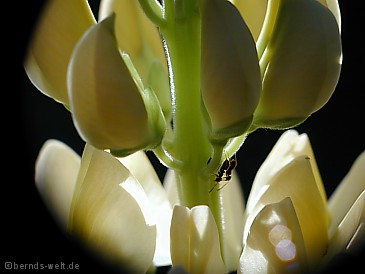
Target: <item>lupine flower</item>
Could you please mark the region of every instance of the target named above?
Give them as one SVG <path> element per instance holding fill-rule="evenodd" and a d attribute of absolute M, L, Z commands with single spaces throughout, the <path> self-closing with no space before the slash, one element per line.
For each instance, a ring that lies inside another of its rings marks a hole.
<path fill-rule="evenodd" d="M 144 273 L 160 266 L 172 266 L 171 273 L 279 273 L 284 272 L 293 273 L 313 271 L 330 262 L 337 253 L 354 251 L 363 241 L 365 173 L 365 155 L 361 154 L 333 196 L 328 200 L 308 137 L 295 131 L 285 131 L 257 173 L 248 199 L 245 203 L 237 172 L 235 155 L 249 135 L 258 128 L 289 128 L 301 123 L 318 110 L 329 100 L 336 86 L 341 68 L 341 19 L 337 0 L 240 0 L 182 0 L 168 1 L 146 0 L 101 0 L 97 21 L 86 0 L 49 0 L 36 28 L 25 62 L 25 69 L 31 81 L 43 93 L 64 105 L 71 113 L 75 127 L 86 144 L 81 157 L 60 141 L 50 140 L 44 144 L 36 161 L 36 185 L 44 201 L 62 227 L 107 263 L 137 273 Z M 164 181 L 160 181 L 144 151 L 152 151 L 168 169 Z"/>
<path fill-rule="evenodd" d="M 173 264 L 182 267 L 189 273 L 228 273 L 222 258 L 218 229 L 208 206 L 197 206 L 190 209 L 181 205 L 176 195 L 176 182 L 169 169 L 162 186 L 146 155 L 142 151 L 124 158 L 116 159 L 110 154 L 87 145 L 81 160 L 67 145 L 55 140 L 45 142 L 37 160 L 36 171 L 36 182 L 40 193 L 62 227 L 77 235 L 89 246 L 110 263 L 131 267 L 132 271 L 142 272 L 147 270 L 153 262 L 157 266 Z M 331 260 L 335 254 L 354 251 L 365 239 L 361 231 L 364 224 L 365 186 L 364 174 L 365 154 L 360 155 L 349 172 L 328 201 L 307 135 L 291 130 L 282 135 L 258 171 L 245 208 L 237 174 L 222 190 L 223 219 L 227 221 L 228 237 L 227 242 L 237 247 L 239 258 L 238 273 L 281 273 L 285 271 L 292 273 L 312 270 Z M 62 170 L 58 167 L 67 163 Z M 339 199 L 345 195 L 348 199 Z"/>

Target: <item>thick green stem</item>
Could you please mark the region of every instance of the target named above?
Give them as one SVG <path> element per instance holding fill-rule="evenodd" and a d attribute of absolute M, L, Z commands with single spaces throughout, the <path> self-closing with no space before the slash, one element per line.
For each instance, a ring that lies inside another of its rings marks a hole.
<path fill-rule="evenodd" d="M 201 109 L 200 76 L 200 54 L 201 50 L 200 33 L 200 16 L 197 10 L 197 6 L 196 1 L 187 0 L 189 1 L 165 1 L 165 7 L 167 24 L 165 28 L 161 28 L 167 47 L 169 61 L 171 88 L 172 86 L 173 114 L 173 135 L 171 140 L 173 145 L 169 153 L 182 164 L 178 169 L 175 169 L 177 176 L 179 196 L 183 205 L 191 207 L 198 204 L 208 204 L 209 200 L 209 178 L 203 175 L 203 170 L 206 165 L 211 153 L 211 147 L 205 133 L 205 124 Z"/>

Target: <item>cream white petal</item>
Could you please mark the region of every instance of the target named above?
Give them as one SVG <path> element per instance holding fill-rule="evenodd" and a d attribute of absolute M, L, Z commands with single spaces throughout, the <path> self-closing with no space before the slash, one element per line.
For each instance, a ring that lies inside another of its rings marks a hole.
<path fill-rule="evenodd" d="M 365 190 L 365 151 L 360 154 L 353 164 L 350 170 L 337 187 L 330 197 L 328 201 L 328 207 L 332 218 L 331 222 L 330 231 L 331 236 L 335 230 L 357 198 L 361 192 Z"/>
<path fill-rule="evenodd" d="M 250 230 L 249 230 L 254 219 L 257 214 L 265 205 L 278 202 L 286 197 L 290 197 L 294 206 L 304 238 L 305 249 L 307 250 L 309 264 L 312 268 L 317 264 L 326 251 L 328 240 L 328 213 L 326 205 L 323 204 L 322 198 L 315 181 L 309 157 L 303 156 L 298 156 L 279 171 L 275 176 L 271 178 L 266 191 L 255 206 L 254 210 L 248 214 L 244 230 L 244 242 Z"/>
<path fill-rule="evenodd" d="M 53 0 L 47 2 L 36 26 L 34 30 L 34 34 L 30 42 L 27 55 L 25 61 L 25 68 L 28 76 L 33 83 L 41 92 L 66 105 L 69 104 L 67 88 L 67 70 L 69 61 L 72 53 L 78 41 L 82 36 L 95 22 L 92 12 L 86 0 Z"/>
<path fill-rule="evenodd" d="M 109 17 L 112 13 L 116 13 L 116 35 L 119 47 L 123 51 L 127 52 L 131 58 L 143 80 L 146 80 L 153 62 L 156 61 L 164 65 L 167 78 L 167 62 L 165 56 L 162 40 L 157 28 L 147 17 L 144 13 L 138 1 L 122 0 L 102 0 L 100 5 L 99 14 L 99 21 Z"/>
<path fill-rule="evenodd" d="M 266 205 L 259 213 L 252 224 L 249 235 L 245 244 L 240 260 L 240 266 L 237 273 L 251 274 L 278 273 L 305 273 L 308 269 L 308 264 L 304 242 L 299 222 L 293 204 L 289 198 L 284 198 L 281 202 Z"/>
<path fill-rule="evenodd" d="M 131 173 L 138 180 L 147 196 L 151 213 L 156 222 L 157 235 L 156 246 L 156 251 L 154 257 L 154 263 L 156 266 L 171 265 L 170 247 L 170 229 L 172 214 L 172 207 L 168 199 L 167 194 L 160 181 L 154 169 L 145 152 L 139 151 L 131 155 L 123 158 L 118 158 L 119 160 Z"/>
<path fill-rule="evenodd" d="M 300 134 L 300 136 L 296 130 L 289 130 L 284 132 L 276 143 L 264 162 L 259 169 L 254 180 L 247 203 L 246 209 L 249 214 L 255 206 L 257 202 L 269 187 L 270 180 L 286 165 L 296 157 L 299 156 L 308 156 L 311 160 L 311 164 L 316 183 L 321 195 L 324 205 L 326 205 L 327 199 L 325 189 L 316 163 L 314 154 L 307 134 Z"/>
<path fill-rule="evenodd" d="M 216 221 L 221 224 L 220 239 L 222 257 L 228 272 L 236 271 L 239 263 L 239 259 L 242 249 L 243 219 L 245 206 L 244 205 L 244 201 L 243 192 L 237 172 L 232 172 L 232 179 L 228 182 L 223 182 L 212 191 L 210 195 L 217 195 L 218 204 L 214 205 L 220 208 L 220 215 L 216 217 Z"/>
<path fill-rule="evenodd" d="M 138 80 L 133 78 L 116 44 L 114 29 L 114 17 L 112 16 L 95 25 L 84 35 L 75 48 L 70 62 L 68 78 L 70 105 L 75 125 L 79 133 L 87 142 L 100 149 L 133 149 L 145 145 L 149 138 L 148 117 L 144 102 L 139 91 L 141 84 Z"/>
<path fill-rule="evenodd" d="M 191 209 L 181 206 L 175 206 L 174 208 L 171 226 L 171 254 L 173 266 L 177 266 L 179 265 L 186 269 L 191 274 L 196 274 L 227 273 L 221 255 L 218 230 L 213 216 L 208 206 L 196 206 Z"/>
<path fill-rule="evenodd" d="M 235 5 L 240 12 L 241 15 L 248 26 L 256 42 L 262 27 L 264 20 L 266 12 L 267 6 L 267 0 L 228 0 L 231 2 Z"/>
<path fill-rule="evenodd" d="M 365 241 L 365 189 L 359 196 L 349 210 L 341 222 L 336 229 L 332 238 L 329 245 L 328 251 L 326 255 L 326 260 L 330 260 L 333 256 L 341 252 L 353 252 L 355 253 L 364 247 Z"/>
<path fill-rule="evenodd" d="M 122 164 L 110 154 L 86 145 L 82 165 L 71 207 L 69 226 L 69 231 L 80 239 L 87 246 L 110 263 L 124 268 L 130 268 L 135 273 L 145 273 L 151 265 L 155 250 L 156 238 L 156 229 L 150 216 L 148 200 L 142 188 L 138 182 Z"/>
<path fill-rule="evenodd" d="M 71 203 L 80 166 L 81 158 L 72 149 L 62 142 L 55 140 L 48 140 L 43 145 L 36 160 L 35 177 L 36 186 L 42 198 L 62 228 L 66 231 L 67 229 Z"/>
<path fill-rule="evenodd" d="M 179 205 L 181 205 L 181 203 L 179 199 L 175 174 L 175 173 L 173 169 L 168 169 L 166 172 L 163 182 L 163 185 L 167 193 L 169 201 L 172 206 Z"/>

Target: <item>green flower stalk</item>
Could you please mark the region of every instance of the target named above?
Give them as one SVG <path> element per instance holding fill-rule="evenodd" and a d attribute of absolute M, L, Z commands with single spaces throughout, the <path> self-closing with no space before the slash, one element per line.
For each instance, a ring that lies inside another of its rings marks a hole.
<path fill-rule="evenodd" d="M 86 144 L 81 157 L 60 141 L 50 140 L 41 148 L 36 164 L 36 185 L 44 201 L 61 226 L 108 263 L 138 273 L 152 272 L 156 267 L 171 265 L 171 273 L 226 273 L 234 271 L 241 273 L 292 273 L 312 271 L 328 263 L 338 253 L 353 250 L 365 239 L 359 232 L 364 223 L 365 162 L 363 153 L 332 197 L 328 200 L 308 137 L 295 131 L 285 131 L 257 173 L 248 200 L 244 201 L 234 155 L 253 131 L 259 128 L 285 129 L 301 123 L 325 104 L 333 93 L 339 77 L 342 56 L 340 31 L 341 19 L 337 1 L 290 0 L 174 0 L 101 0 L 97 21 L 86 0 L 49 0 L 35 30 L 24 65 L 30 80 L 42 92 L 65 106 L 71 113 L 76 129 Z M 168 169 L 161 183 L 144 151 L 152 151 Z M 348 200 L 338 199 L 345 193 Z"/>

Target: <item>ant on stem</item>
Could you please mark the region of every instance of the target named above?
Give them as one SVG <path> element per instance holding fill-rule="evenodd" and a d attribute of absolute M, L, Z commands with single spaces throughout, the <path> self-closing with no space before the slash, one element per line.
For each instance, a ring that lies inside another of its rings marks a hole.
<path fill-rule="evenodd" d="M 232 177 L 232 171 L 236 168 L 237 164 L 237 160 L 236 155 L 235 153 L 232 157 L 233 158 L 226 158 L 222 164 L 214 181 L 215 183 L 214 185 L 209 192 L 209 193 L 213 191 L 216 186 L 222 181 L 229 181 Z M 217 189 L 218 191 L 222 189 L 226 184 L 225 184 Z M 209 158 L 208 162 L 208 164 L 210 160 Z"/>

